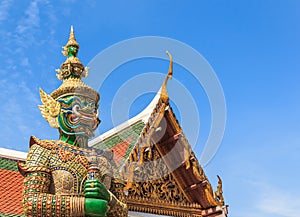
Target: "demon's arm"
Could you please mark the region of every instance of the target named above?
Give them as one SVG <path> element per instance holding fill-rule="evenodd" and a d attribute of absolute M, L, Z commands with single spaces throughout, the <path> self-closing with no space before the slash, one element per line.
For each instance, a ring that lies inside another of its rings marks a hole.
<path fill-rule="evenodd" d="M 36 144 L 31 146 L 28 154 L 25 165 L 18 164 L 20 171 L 24 176 L 23 199 L 23 206 L 25 215 L 31 217 L 47 216 L 52 217 L 72 217 L 89 215 L 87 216 L 106 216 L 107 206 L 107 202 L 104 200 L 92 199 L 79 196 L 56 195 L 51 192 L 51 171 L 49 167 L 49 156 L 51 156 L 51 151 L 44 148 Z"/>

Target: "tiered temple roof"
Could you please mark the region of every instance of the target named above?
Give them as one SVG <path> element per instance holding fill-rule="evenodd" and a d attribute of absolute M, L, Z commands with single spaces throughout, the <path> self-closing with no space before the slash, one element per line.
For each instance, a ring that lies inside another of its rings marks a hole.
<path fill-rule="evenodd" d="M 127 202 L 130 210 L 138 212 L 152 213 L 160 215 L 177 216 L 227 216 L 227 211 L 222 194 L 222 182 L 219 176 L 218 190 L 214 192 L 210 183 L 198 161 L 179 124 L 169 102 L 169 98 L 166 86 L 167 77 L 160 90 L 148 106 L 141 113 L 93 140 L 89 143 L 92 147 L 101 149 L 112 150 L 114 159 L 124 179 L 127 183 L 126 189 L 128 192 Z"/>

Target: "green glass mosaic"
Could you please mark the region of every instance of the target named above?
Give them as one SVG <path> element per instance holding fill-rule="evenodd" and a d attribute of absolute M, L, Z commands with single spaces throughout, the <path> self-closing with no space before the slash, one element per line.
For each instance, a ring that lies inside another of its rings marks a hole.
<path fill-rule="evenodd" d="M 18 171 L 17 162 L 17 161 L 7 159 L 3 158 L 0 158 L 0 169 L 6 170 L 17 171 Z"/>
<path fill-rule="evenodd" d="M 112 136 L 108 138 L 100 143 L 94 146 L 95 149 L 104 150 L 109 149 L 119 144 L 120 143 L 125 141 L 130 138 L 133 138 L 127 149 L 123 159 L 122 160 L 119 166 L 120 167 L 121 167 L 130 154 L 136 143 L 138 138 L 140 135 L 145 125 L 143 121 L 139 121 L 119 132 L 117 132 Z"/>
<path fill-rule="evenodd" d="M 0 213 L 0 216 L 3 217 L 27 217 L 25 215 L 15 214 L 10 214 Z"/>

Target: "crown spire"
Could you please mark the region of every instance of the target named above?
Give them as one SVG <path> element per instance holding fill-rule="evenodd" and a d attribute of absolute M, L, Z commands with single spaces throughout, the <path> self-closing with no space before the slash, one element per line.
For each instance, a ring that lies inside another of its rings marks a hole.
<path fill-rule="evenodd" d="M 87 85 L 83 83 L 81 79 L 87 77 L 88 73 L 88 67 L 84 67 L 84 66 L 81 62 L 77 56 L 78 48 L 79 50 L 79 45 L 76 40 L 74 32 L 73 26 L 71 26 L 69 38 L 67 44 L 63 48 L 63 53 L 67 58 L 64 63 L 61 64 L 60 69 L 56 69 L 57 74 L 56 75 L 58 79 L 63 81 L 62 85 L 50 95 L 55 99 L 71 93 L 89 96 L 94 99 L 99 100 L 99 95 L 97 92 Z"/>
<path fill-rule="evenodd" d="M 73 26 L 71 26 L 70 31 L 70 33 L 69 38 L 67 43 L 63 48 L 63 55 L 67 56 L 71 57 L 69 56 L 75 56 L 76 58 L 79 49 L 80 47 L 77 41 L 76 40 L 74 32 L 74 30 Z"/>
<path fill-rule="evenodd" d="M 78 50 L 80 46 L 76 40 L 74 32 L 73 26 L 71 26 L 69 39 L 68 40 L 67 44 L 63 47 L 63 52 L 62 50 L 63 55 L 67 57 L 66 61 L 61 65 L 61 68 L 56 70 L 57 72 L 57 78 L 60 80 L 64 80 L 70 78 L 80 78 L 78 79 L 85 78 L 88 74 L 88 68 L 83 65 L 77 57 Z"/>

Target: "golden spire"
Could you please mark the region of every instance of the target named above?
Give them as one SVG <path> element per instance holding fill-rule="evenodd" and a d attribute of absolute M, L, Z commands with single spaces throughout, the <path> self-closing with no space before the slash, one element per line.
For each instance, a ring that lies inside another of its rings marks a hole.
<path fill-rule="evenodd" d="M 67 58 L 60 68 L 56 70 L 57 74 L 56 75 L 58 79 L 63 81 L 62 85 L 50 95 L 56 100 L 57 98 L 72 94 L 77 95 L 81 95 L 89 97 L 94 99 L 99 100 L 99 96 L 98 92 L 90 87 L 84 83 L 81 79 L 88 76 L 88 67 L 84 67 L 84 66 L 81 62 L 77 56 L 79 45 L 76 40 L 74 32 L 73 26 L 71 26 L 69 38 L 67 44 L 63 48 L 63 53 Z"/>
<path fill-rule="evenodd" d="M 56 75 L 59 80 L 64 80 L 70 78 L 83 78 L 87 77 L 88 73 L 88 67 L 85 67 L 77 57 L 79 46 L 79 45 L 76 40 L 74 32 L 73 26 L 71 26 L 70 35 L 67 43 L 63 48 L 63 52 L 62 50 L 63 55 L 67 56 L 67 58 L 65 62 L 61 65 L 61 68 L 56 70 L 57 74 L 58 75 Z"/>
<path fill-rule="evenodd" d="M 166 54 L 169 56 L 170 62 L 168 73 L 165 79 L 164 80 L 164 81 L 161 88 L 161 98 L 165 100 L 169 100 L 168 99 L 167 82 L 169 78 L 172 79 L 173 71 L 173 60 L 172 56 L 169 51 L 166 51 Z"/>
<path fill-rule="evenodd" d="M 71 26 L 69 38 L 67 43 L 63 48 L 63 55 L 68 56 L 69 51 L 68 50 L 69 47 L 72 46 L 77 48 L 77 51 L 80 47 L 77 41 L 76 40 L 73 27 L 71 24 Z"/>
<path fill-rule="evenodd" d="M 73 27 L 71 24 L 70 34 L 68 42 L 66 46 L 66 47 L 73 46 L 77 46 L 79 50 L 80 45 L 79 47 L 79 45 L 76 40 Z"/>

